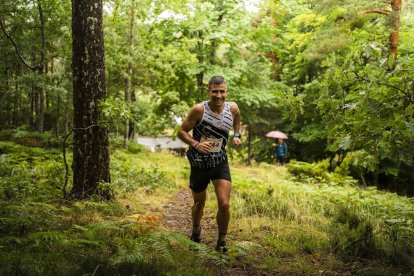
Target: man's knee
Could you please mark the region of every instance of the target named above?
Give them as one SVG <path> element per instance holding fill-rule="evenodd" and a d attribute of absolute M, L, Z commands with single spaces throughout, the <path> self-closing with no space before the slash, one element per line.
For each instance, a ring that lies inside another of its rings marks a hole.
<path fill-rule="evenodd" d="M 194 208 L 203 209 L 205 205 L 206 201 L 205 199 L 201 199 L 194 202 Z"/>
<path fill-rule="evenodd" d="M 219 202 L 218 207 L 221 212 L 228 212 L 230 207 L 230 205 L 228 201 L 221 201 L 223 202 Z"/>

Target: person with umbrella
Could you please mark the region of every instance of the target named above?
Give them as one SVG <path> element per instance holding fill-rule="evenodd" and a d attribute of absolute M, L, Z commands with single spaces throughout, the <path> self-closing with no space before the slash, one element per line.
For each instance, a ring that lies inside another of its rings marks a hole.
<path fill-rule="evenodd" d="M 272 145 L 276 146 L 276 151 L 277 163 L 282 166 L 286 164 L 286 159 L 288 151 L 287 144 L 287 143 L 283 140 L 288 139 L 287 135 L 282 132 L 278 131 L 272 131 L 268 133 L 267 132 L 266 136 L 272 138 L 274 138 L 276 143 Z"/>
<path fill-rule="evenodd" d="M 277 161 L 279 165 L 283 165 L 282 166 L 286 164 L 286 158 L 288 150 L 287 148 L 287 144 L 284 140 L 283 138 L 277 138 L 276 140 L 277 142 L 276 147 L 276 151 Z"/>

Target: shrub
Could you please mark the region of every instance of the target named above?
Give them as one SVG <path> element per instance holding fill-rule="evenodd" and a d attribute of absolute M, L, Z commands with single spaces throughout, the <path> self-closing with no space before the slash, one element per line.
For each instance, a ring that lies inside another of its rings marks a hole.
<path fill-rule="evenodd" d="M 129 169 L 125 171 L 117 171 L 113 173 L 114 177 L 113 183 L 115 188 L 117 192 L 122 194 L 128 192 L 132 192 L 141 187 L 145 187 L 147 190 L 147 192 L 153 192 L 156 188 L 163 187 L 174 187 L 175 183 L 174 179 L 165 172 L 156 168 L 148 170 L 141 168 L 139 169 Z"/>
<path fill-rule="evenodd" d="M 290 162 L 287 166 L 289 172 L 294 175 L 300 177 L 304 176 L 319 177 L 327 178 L 327 174 L 329 166 L 329 162 L 326 160 L 316 163 L 309 163 L 305 162 L 295 161 Z"/>
<path fill-rule="evenodd" d="M 280 195 L 273 193 L 254 193 L 256 194 L 243 192 L 241 195 L 242 202 L 241 205 L 234 206 L 237 207 L 236 214 L 240 214 L 240 216 L 253 216 L 266 217 L 278 219 L 283 219 L 294 220 L 297 216 L 294 208 L 289 204 L 289 200 Z"/>
<path fill-rule="evenodd" d="M 360 215 L 353 209 L 347 207 L 341 206 L 334 218 L 334 224 L 332 228 L 334 232 L 331 241 L 331 243 L 334 249 L 334 252 L 346 258 L 362 257 L 363 258 L 373 258 L 379 254 L 380 254 L 380 249 L 378 246 L 377 238 L 374 233 L 374 229 L 370 220 Z"/>
<path fill-rule="evenodd" d="M 135 142 L 129 142 L 128 145 L 128 151 L 132 153 L 136 154 L 144 152 L 148 152 L 148 149 L 146 148 L 142 145 Z"/>

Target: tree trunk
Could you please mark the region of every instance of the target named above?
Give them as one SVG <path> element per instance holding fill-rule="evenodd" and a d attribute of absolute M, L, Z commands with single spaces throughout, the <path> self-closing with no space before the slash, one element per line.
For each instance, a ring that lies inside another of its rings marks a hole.
<path fill-rule="evenodd" d="M 276 81 L 280 81 L 280 75 L 278 69 L 279 62 L 279 58 L 276 53 L 273 49 L 273 51 L 267 52 L 266 55 L 270 60 L 271 61 L 272 79 Z M 268 13 L 270 14 L 272 26 L 274 30 L 277 29 L 277 19 L 278 15 L 273 11 L 272 12 L 272 7 L 268 7 Z M 274 44 L 276 44 L 277 39 L 276 35 L 272 31 L 271 37 L 273 45 Z"/>
<path fill-rule="evenodd" d="M 397 60 L 398 48 L 398 41 L 400 24 L 400 20 L 401 10 L 402 0 L 392 0 L 391 3 L 392 10 L 392 14 L 391 15 L 393 16 L 392 21 L 392 31 L 389 37 L 389 52 L 392 57 L 393 57 L 394 63 L 394 68 Z"/>
<path fill-rule="evenodd" d="M 213 65 L 217 64 L 217 54 L 218 40 L 217 38 L 213 38 L 211 42 L 210 62 L 211 65 Z M 217 21 L 218 29 L 221 28 L 222 23 L 224 16 L 225 13 L 223 0 L 218 0 L 217 3 L 216 10 L 219 14 Z"/>
<path fill-rule="evenodd" d="M 46 66 L 45 59 L 46 44 L 45 33 L 45 20 L 43 15 L 43 11 L 41 1 L 39 0 L 38 3 L 39 20 L 40 24 L 39 26 L 41 34 L 41 41 L 42 41 L 40 57 L 40 63 L 38 67 L 38 73 L 42 81 L 40 83 L 36 90 L 39 95 L 38 109 L 38 113 L 36 113 L 36 130 L 41 133 L 45 132 L 44 131 L 44 117 L 45 95 L 44 83 L 45 67 Z"/>
<path fill-rule="evenodd" d="M 39 100 L 39 90 L 37 84 L 33 83 L 32 86 L 33 97 L 34 105 L 34 126 L 35 130 L 38 130 L 39 126 L 39 122 L 40 118 L 39 113 L 40 113 Z"/>
<path fill-rule="evenodd" d="M 251 142 L 252 138 L 251 133 L 251 125 L 249 122 L 248 127 L 248 165 L 252 164 L 251 163 Z"/>
<path fill-rule="evenodd" d="M 102 21 L 103 13 L 102 0 L 72 0 L 72 42 L 73 58 L 72 62 L 73 78 L 74 127 L 73 148 L 73 185 L 70 195 L 76 199 L 82 199 L 98 193 L 105 199 L 111 199 L 113 195 L 110 186 L 101 184 L 110 182 L 109 159 L 109 139 L 108 130 L 105 126 L 99 125 L 100 113 L 99 103 L 106 99 L 105 67 L 104 56 L 104 42 Z"/>
<path fill-rule="evenodd" d="M 29 92 L 30 102 L 30 126 L 33 130 L 35 123 L 34 119 L 35 120 L 36 104 L 36 96 L 34 83 L 32 83 L 31 87 L 31 91 Z"/>
<path fill-rule="evenodd" d="M 129 130 L 128 134 L 129 140 L 132 140 L 134 138 L 135 134 L 135 125 L 134 121 L 130 120 L 129 123 Z M 136 97 L 135 92 L 133 89 L 131 92 L 131 103 L 136 101 Z"/>
<path fill-rule="evenodd" d="M 39 102 L 38 106 L 39 108 L 39 112 L 37 115 L 37 122 L 36 129 L 39 133 L 43 133 L 44 131 L 44 115 L 45 97 L 44 84 L 42 81 L 41 86 L 42 87 L 38 87 L 39 98 Z"/>
<path fill-rule="evenodd" d="M 64 118 L 63 133 L 66 134 L 69 132 L 69 116 L 70 104 L 71 106 L 70 100 L 73 95 L 73 91 L 72 90 L 68 90 L 68 92 L 66 95 L 64 111 Z"/>
<path fill-rule="evenodd" d="M 200 31 L 198 31 L 198 37 L 197 48 L 198 50 L 197 57 L 199 65 L 202 67 L 204 62 L 203 45 L 203 33 L 200 29 Z M 196 75 L 197 84 L 198 96 L 198 100 L 204 99 L 203 98 L 205 90 L 203 82 L 204 76 L 204 68 L 197 74 Z"/>
<path fill-rule="evenodd" d="M 20 98 L 18 94 L 19 87 L 18 82 L 15 83 L 14 92 L 14 105 L 12 115 L 13 113 L 12 120 L 12 126 L 16 126 L 21 124 L 21 117 L 22 119 L 20 112 Z"/>
<path fill-rule="evenodd" d="M 133 56 L 134 38 L 134 20 L 135 16 L 134 9 L 134 0 L 132 0 L 131 5 L 130 27 L 129 34 L 129 57 L 130 59 L 128 63 L 127 72 L 125 82 L 126 85 L 125 90 L 125 102 L 127 106 L 127 108 L 130 108 L 131 99 L 132 83 L 133 64 L 132 63 Z M 125 122 L 124 139 L 124 147 L 128 149 L 129 133 L 129 129 L 130 123 L 128 117 Z"/>
<path fill-rule="evenodd" d="M 401 10 L 402 4 L 402 0 L 391 0 L 390 5 L 391 3 L 391 11 L 387 10 L 379 9 L 372 9 L 363 11 L 363 14 L 375 13 L 387 16 L 392 16 L 391 32 L 389 36 L 388 42 L 388 50 L 389 54 L 393 59 L 393 65 L 389 68 L 391 72 L 395 67 L 397 61 L 398 53 L 398 43 L 400 23 Z"/>

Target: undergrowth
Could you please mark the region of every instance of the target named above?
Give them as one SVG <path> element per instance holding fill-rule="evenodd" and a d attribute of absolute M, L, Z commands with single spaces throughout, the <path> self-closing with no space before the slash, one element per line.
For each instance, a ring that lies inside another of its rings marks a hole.
<path fill-rule="evenodd" d="M 355 180 L 326 172 L 319 167 L 314 168 L 310 165 L 294 165 L 292 176 L 284 175 L 284 168 L 258 164 L 253 173 L 245 169 L 237 171 L 232 203 L 233 215 L 238 222 L 238 226 L 234 231 L 242 239 L 254 238 L 261 246 L 254 261 L 264 266 L 277 268 L 281 265 L 277 258 L 297 258 L 305 253 L 315 256 L 334 254 L 342 261 L 349 262 L 363 259 L 367 262 L 373 262 L 373 269 L 378 266 L 377 262 L 381 263 L 380 267 L 405 267 L 406 272 L 414 269 L 414 203 L 412 199 L 380 191 L 371 187 L 366 189 L 357 187 Z M 314 273 L 317 268 L 308 268 L 310 273 Z M 284 273 L 293 273 L 291 270 Z"/>
<path fill-rule="evenodd" d="M 65 200 L 60 190 L 64 175 L 64 169 L 60 150 L 27 147 L 11 142 L 0 142 L 0 148 L 3 155 L 0 166 L 0 275 L 162 275 L 166 274 L 183 275 L 211 275 L 208 264 L 226 265 L 228 261 L 222 258 L 205 246 L 195 244 L 183 235 L 162 230 L 159 217 L 145 214 L 149 211 L 126 206 L 118 201 L 103 202 L 98 198 L 74 202 Z M 175 178 L 169 173 L 154 166 L 150 168 L 140 165 L 142 160 L 148 163 L 148 151 L 139 147 L 131 146 L 132 151 L 119 149 L 116 145 L 112 145 L 113 154 L 111 172 L 113 179 L 112 188 L 118 197 L 123 197 L 140 189 L 151 194 L 157 191 L 164 193 L 177 189 Z"/>
<path fill-rule="evenodd" d="M 248 167 L 232 162 L 233 191 L 231 202 L 232 217 L 228 238 L 230 242 L 229 258 L 224 258 L 205 245 L 194 244 L 184 235 L 165 231 L 161 226 L 161 215 L 151 211 L 161 209 L 161 202 L 165 202 L 187 183 L 189 167 L 186 160 L 164 153 L 149 153 L 146 149 L 131 143 L 128 149 L 123 149 L 121 141 L 115 140 L 111 145 L 111 186 L 117 199 L 106 203 L 97 198 L 75 202 L 64 200 L 61 191 L 65 173 L 60 149 L 47 149 L 36 147 L 26 147 L 14 142 L 0 142 L 1 157 L 0 166 L 0 275 L 211 275 L 210 267 L 212 263 L 221 266 L 242 262 L 258 269 L 275 271 L 282 274 L 311 274 L 320 271 L 341 272 L 341 265 L 354 261 L 363 262 L 366 270 L 372 262 L 371 269 L 396 269 L 404 273 L 413 269 L 414 203 L 412 199 L 370 188 L 364 189 L 357 186 L 355 180 L 324 172 L 322 167 L 297 163 L 293 169 L 265 164 L 258 164 Z M 206 208 L 206 217 L 214 217 L 216 209 L 215 196 L 210 196 Z M 67 156 L 69 165 L 72 157 L 68 150 Z"/>

